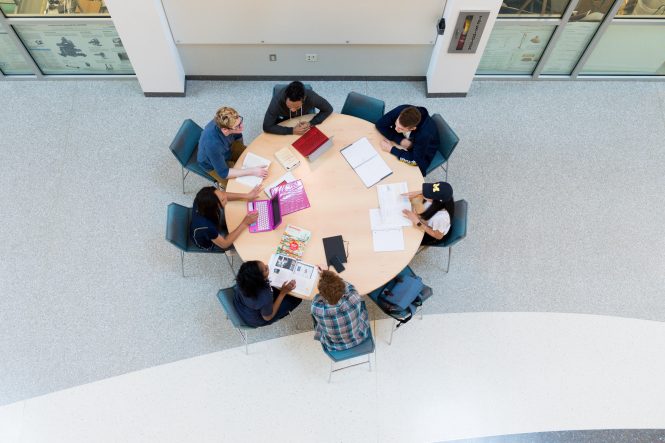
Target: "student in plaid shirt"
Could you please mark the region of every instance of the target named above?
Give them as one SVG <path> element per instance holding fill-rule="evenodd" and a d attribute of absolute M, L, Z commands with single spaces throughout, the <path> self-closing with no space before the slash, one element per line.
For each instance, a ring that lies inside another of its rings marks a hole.
<path fill-rule="evenodd" d="M 314 338 L 320 341 L 329 350 L 342 350 L 351 348 L 361 343 L 368 337 L 369 331 L 368 313 L 361 303 L 361 299 L 354 286 L 344 281 L 335 273 L 325 269 L 321 274 L 318 286 L 319 293 L 315 297 L 311 306 L 311 312 L 316 322 Z"/>

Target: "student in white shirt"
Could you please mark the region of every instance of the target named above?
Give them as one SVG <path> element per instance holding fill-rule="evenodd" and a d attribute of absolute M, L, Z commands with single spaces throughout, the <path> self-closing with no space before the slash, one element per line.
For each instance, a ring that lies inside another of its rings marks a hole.
<path fill-rule="evenodd" d="M 414 191 L 403 194 L 411 199 L 420 197 L 424 197 L 423 211 L 419 214 L 410 210 L 403 210 L 404 215 L 411 220 L 416 228 L 422 230 L 425 234 L 421 244 L 426 245 L 431 245 L 440 242 L 449 231 L 454 213 L 454 206 L 453 191 L 451 185 L 446 182 L 438 182 L 434 183 L 423 183 L 422 187 L 422 191 Z"/>

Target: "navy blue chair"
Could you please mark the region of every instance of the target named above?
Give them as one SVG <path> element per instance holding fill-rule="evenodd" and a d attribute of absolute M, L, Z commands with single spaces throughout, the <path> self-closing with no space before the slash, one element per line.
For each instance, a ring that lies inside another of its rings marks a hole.
<path fill-rule="evenodd" d="M 372 334 L 371 328 L 368 329 L 368 337 L 361 343 L 351 348 L 344 350 L 329 350 L 324 347 L 326 346 L 321 345 L 324 352 L 331 360 L 328 383 L 331 381 L 332 373 L 363 364 L 369 364 L 369 370 L 371 373 L 371 355 L 375 349 L 375 345 Z M 364 356 L 362 355 L 367 355 L 367 361 L 364 361 L 350 365 L 335 369 L 333 364 L 354 358 Z M 362 305 L 363 309 L 367 309 L 363 300 Z M 315 325 L 316 325 L 316 320 L 312 317 Z"/>
<path fill-rule="evenodd" d="M 385 109 L 385 105 L 384 101 L 355 92 L 349 92 L 342 109 L 341 114 L 354 116 L 370 122 L 374 124 L 384 115 Z"/>
<path fill-rule="evenodd" d="M 198 164 L 197 159 L 198 142 L 203 129 L 191 119 L 187 119 L 182 124 L 179 130 L 171 143 L 170 148 L 171 151 L 181 164 L 183 193 L 185 193 L 185 179 L 190 171 L 215 183 L 215 179 L 211 176 Z"/>
<path fill-rule="evenodd" d="M 429 166 L 426 171 L 426 175 L 429 175 L 432 171 L 440 166 L 445 173 L 444 181 L 447 181 L 448 169 L 448 161 L 459 141 L 459 138 L 456 134 L 450 127 L 440 114 L 436 113 L 432 117 L 436 125 L 439 136 L 439 144 L 438 149 Z"/>
<path fill-rule="evenodd" d="M 468 203 L 463 199 L 455 202 L 455 210 L 453 220 L 451 220 L 451 227 L 449 232 L 442 241 L 429 245 L 424 246 L 424 248 L 431 247 L 447 247 L 449 253 L 446 267 L 444 271 L 448 273 L 451 259 L 452 247 L 453 246 L 466 237 L 467 231 L 467 223 Z"/>
<path fill-rule="evenodd" d="M 239 315 L 233 303 L 234 293 L 234 287 L 229 287 L 231 288 L 222 289 L 216 294 L 226 314 L 227 318 L 231 321 L 233 325 L 241 336 L 245 345 L 246 354 L 248 354 L 248 331 L 256 328 L 245 323 Z"/>
<path fill-rule="evenodd" d="M 385 284 L 368 294 L 368 296 L 377 306 L 382 312 L 393 319 L 390 336 L 388 343 L 389 345 L 392 343 L 393 333 L 404 323 L 401 323 L 389 312 L 383 309 L 382 305 L 378 300 L 378 298 L 385 288 L 392 284 L 395 279 L 408 276 L 416 277 L 415 272 L 407 265 L 403 270 L 398 273 L 395 277 Z M 420 294 L 423 301 L 422 305 L 418 307 L 416 313 L 420 313 L 420 318 L 422 321 L 423 315 L 423 311 L 424 301 L 428 299 L 432 294 L 431 289 L 428 287 Z"/>
<path fill-rule="evenodd" d="M 189 232 L 191 220 L 191 208 L 186 207 L 175 203 L 170 203 L 167 209 L 166 234 L 166 240 L 175 246 L 180 250 L 181 260 L 181 269 L 183 277 L 185 277 L 184 262 L 184 256 L 185 252 L 194 253 L 223 253 L 225 256 L 233 273 L 235 274 L 233 267 L 233 247 L 226 250 L 217 249 L 210 251 L 201 249 L 194 244 Z"/>
<path fill-rule="evenodd" d="M 277 93 L 277 92 L 282 90 L 286 88 L 289 84 L 275 84 L 273 88 L 273 98 Z M 305 91 L 307 95 L 307 91 L 312 91 L 312 86 L 309 84 L 303 84 Z M 303 113 L 306 114 L 310 114 L 315 113 L 315 108 L 310 108 L 312 109 L 304 110 Z"/>

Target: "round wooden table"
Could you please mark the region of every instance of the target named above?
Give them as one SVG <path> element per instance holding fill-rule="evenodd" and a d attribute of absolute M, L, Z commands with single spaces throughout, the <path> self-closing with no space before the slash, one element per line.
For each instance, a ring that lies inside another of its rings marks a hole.
<path fill-rule="evenodd" d="M 317 127 L 329 137 L 333 137 L 334 144 L 327 152 L 312 163 L 302 156 L 290 145 L 300 136 L 294 135 L 278 135 L 263 133 L 250 144 L 237 163 L 241 166 L 247 151 L 271 160 L 268 176 L 262 184 L 269 185 L 287 172 L 275 158 L 274 153 L 287 145 L 299 157 L 301 164 L 292 170 L 292 174 L 303 182 L 311 207 L 294 213 L 283 216 L 281 225 L 273 231 L 260 233 L 243 232 L 233 245 L 243 261 L 256 260 L 267 262 L 275 251 L 286 226 L 291 224 L 311 231 L 312 237 L 307 244 L 302 260 L 311 264 L 326 264 L 322 238 L 339 235 L 348 243 L 348 256 L 344 271 L 339 276 L 355 286 L 359 293 L 366 294 L 386 283 L 407 265 L 415 254 L 424 234 L 414 227 L 403 227 L 405 247 L 402 251 L 374 252 L 370 224 L 369 209 L 379 207 L 376 185 L 366 188 L 362 181 L 340 153 L 341 149 L 362 137 L 367 137 L 394 172 L 378 184 L 407 182 L 409 191 L 420 190 L 424 179 L 418 168 L 401 163 L 392 155 L 380 149 L 381 135 L 370 122 L 355 117 L 339 114 L 333 114 Z M 227 203 L 225 210 L 227 224 L 230 229 L 236 228 L 247 212 L 245 201 L 236 201 Z M 248 187 L 231 178 L 226 189 L 230 192 L 248 192 Z M 294 126 L 298 121 L 312 119 L 310 115 L 284 122 L 285 126 Z M 264 192 L 258 199 L 267 199 Z"/>

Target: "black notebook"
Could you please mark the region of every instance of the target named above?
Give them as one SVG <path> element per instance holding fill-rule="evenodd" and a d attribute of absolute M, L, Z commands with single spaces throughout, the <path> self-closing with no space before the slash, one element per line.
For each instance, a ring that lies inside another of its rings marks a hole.
<path fill-rule="evenodd" d="M 327 263 L 329 266 L 332 264 L 331 260 L 333 256 L 338 256 L 343 263 L 347 262 L 343 239 L 341 235 L 331 237 L 323 238 L 323 242 L 326 259 Z"/>

